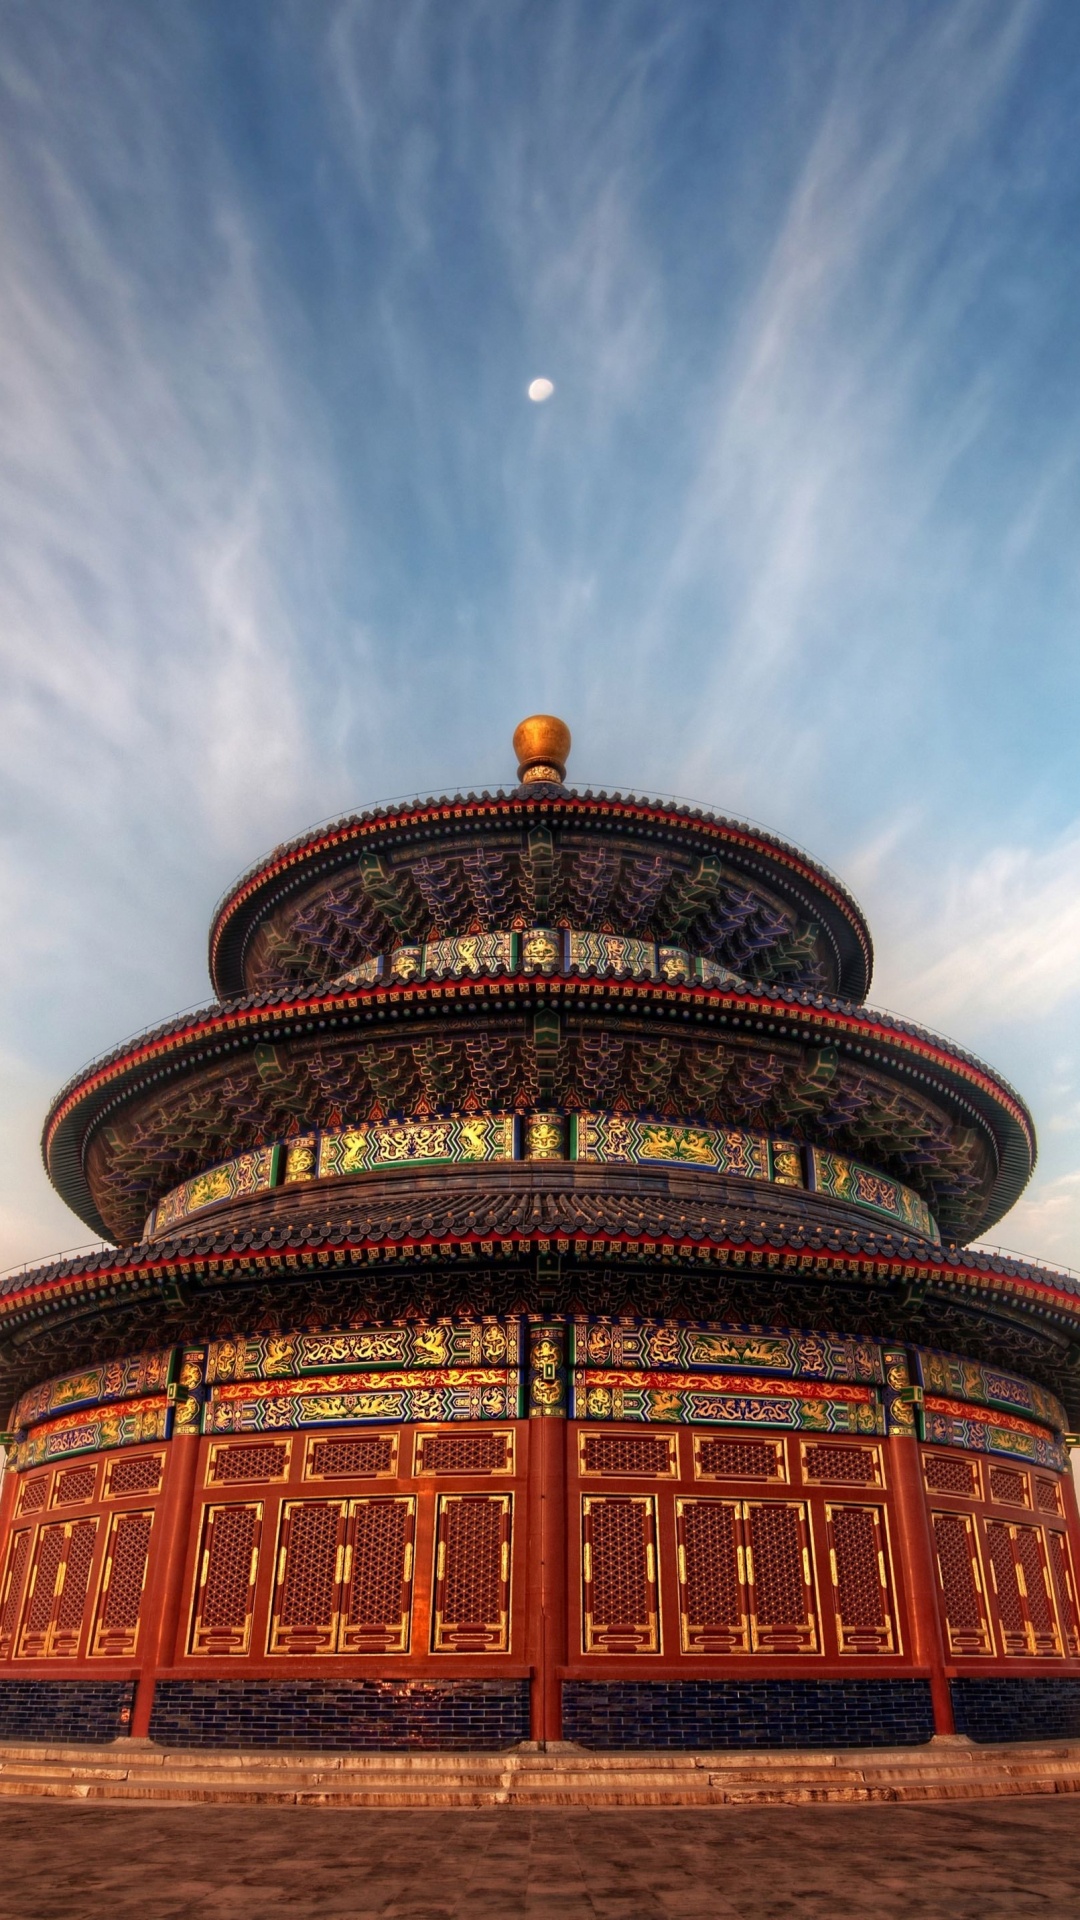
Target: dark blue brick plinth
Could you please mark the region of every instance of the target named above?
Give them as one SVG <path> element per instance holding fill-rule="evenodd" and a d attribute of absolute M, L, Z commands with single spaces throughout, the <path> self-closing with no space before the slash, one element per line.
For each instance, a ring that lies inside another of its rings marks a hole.
<path fill-rule="evenodd" d="M 0 1742 L 94 1744 L 111 1741 L 128 1733 L 134 1692 L 134 1682 L 90 1682 L 84 1681 L 0 1680 Z"/>
<path fill-rule="evenodd" d="M 957 1732 L 983 1743 L 1080 1737 L 1080 1678 L 1050 1677 L 963 1677 L 950 1682 Z"/>
<path fill-rule="evenodd" d="M 161 1680 L 156 1686 L 150 1737 L 166 1746 L 220 1748 L 489 1751 L 510 1746 L 529 1737 L 528 1680 L 443 1682 L 291 1680 L 222 1680 Z"/>
<path fill-rule="evenodd" d="M 712 1750 L 739 1748 L 827 1748 L 912 1745 L 927 1742 L 935 1733 L 929 1683 L 925 1680 L 854 1678 L 839 1680 L 704 1680 L 661 1682 L 566 1682 L 563 1691 L 563 1737 L 597 1750 L 665 1749 Z"/>

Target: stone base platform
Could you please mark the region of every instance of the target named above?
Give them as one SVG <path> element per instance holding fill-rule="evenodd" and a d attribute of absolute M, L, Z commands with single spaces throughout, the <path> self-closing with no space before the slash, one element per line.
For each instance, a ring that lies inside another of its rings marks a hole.
<path fill-rule="evenodd" d="M 331 1808 L 684 1807 L 947 1801 L 1080 1792 L 1080 1743 L 1063 1741 L 1037 1744 L 979 1745 L 948 1737 L 917 1748 L 828 1751 L 649 1753 L 598 1753 L 566 1749 L 496 1753 L 333 1753 L 178 1750 L 130 1739 L 97 1748 L 11 1744 L 0 1747 L 0 1798 L 41 1797 L 109 1802 L 126 1801 L 310 1806 Z"/>

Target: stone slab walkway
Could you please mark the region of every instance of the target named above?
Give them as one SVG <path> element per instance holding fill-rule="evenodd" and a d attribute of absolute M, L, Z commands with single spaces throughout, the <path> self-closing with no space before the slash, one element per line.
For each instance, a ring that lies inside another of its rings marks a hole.
<path fill-rule="evenodd" d="M 983 1803 L 711 1809 L 407 1811 L 96 1804 L 30 1800 L 0 1805 L 0 1912 L 36 1920 L 791 1920 L 1073 1920 L 1080 1918 L 1080 1798 L 1070 1795 Z"/>

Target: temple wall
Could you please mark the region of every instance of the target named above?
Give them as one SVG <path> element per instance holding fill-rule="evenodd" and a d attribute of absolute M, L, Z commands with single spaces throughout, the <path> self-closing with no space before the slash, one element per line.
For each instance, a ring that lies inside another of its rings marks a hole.
<path fill-rule="evenodd" d="M 565 1737 L 595 1748 L 904 1745 L 957 1729 L 982 1740 L 1080 1733 L 1080 1528 L 1060 1435 L 1030 1418 L 933 1394 L 911 1377 L 1022 1400 L 1046 1418 L 1050 1396 L 958 1358 L 831 1336 L 634 1321 L 566 1324 L 490 1320 L 306 1335 L 238 1337 L 215 1348 L 143 1356 L 33 1390 L 0 1503 L 0 1738 L 101 1738 L 136 1732 L 172 1745 L 489 1748 Z M 356 1359 L 382 1352 L 382 1372 L 359 1373 Z M 89 1405 L 57 1412 L 79 1390 Z"/>

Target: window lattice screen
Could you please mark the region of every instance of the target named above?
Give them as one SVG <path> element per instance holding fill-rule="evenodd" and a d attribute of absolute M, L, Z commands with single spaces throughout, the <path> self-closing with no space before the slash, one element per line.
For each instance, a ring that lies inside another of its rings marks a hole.
<path fill-rule="evenodd" d="M 643 1435 L 586 1433 L 579 1436 L 579 1459 L 581 1472 L 586 1475 L 655 1478 L 672 1477 L 677 1471 L 677 1442 L 675 1434 Z"/>
<path fill-rule="evenodd" d="M 310 1478 L 386 1477 L 393 1474 L 396 1468 L 397 1436 L 379 1434 L 337 1439 L 311 1441 L 305 1474 Z"/>
<path fill-rule="evenodd" d="M 450 1432 L 420 1433 L 416 1440 L 415 1469 L 417 1474 L 465 1475 L 513 1472 L 513 1434 L 498 1431 L 459 1434 Z"/>
<path fill-rule="evenodd" d="M 159 1453 L 119 1459 L 112 1463 L 108 1474 L 107 1491 L 110 1497 L 121 1497 L 156 1492 L 160 1486 L 163 1473 L 163 1458 Z"/>
<path fill-rule="evenodd" d="M 96 1485 L 97 1473 L 96 1466 L 81 1465 L 59 1470 L 55 1475 L 52 1505 L 84 1503 L 92 1499 Z"/>

